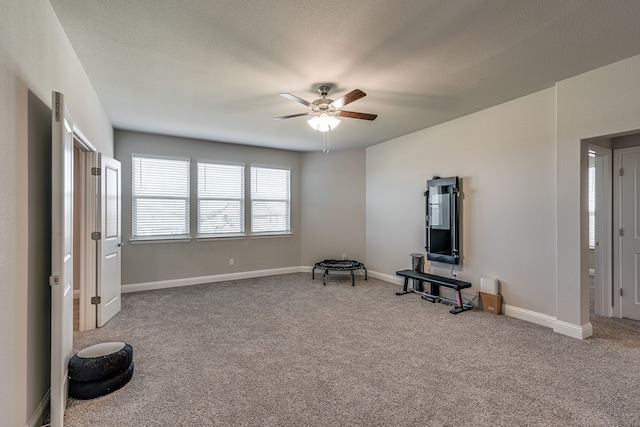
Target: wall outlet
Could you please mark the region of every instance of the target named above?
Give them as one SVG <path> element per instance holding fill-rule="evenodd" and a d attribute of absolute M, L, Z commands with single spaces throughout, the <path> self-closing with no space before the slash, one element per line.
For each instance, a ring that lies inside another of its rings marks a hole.
<path fill-rule="evenodd" d="M 234 258 L 230 258 L 229 260 L 229 264 L 230 266 L 234 266 L 235 265 L 235 261 Z"/>
<path fill-rule="evenodd" d="M 342 259 L 345 260 L 347 259 L 347 255 L 346 254 L 342 254 Z"/>

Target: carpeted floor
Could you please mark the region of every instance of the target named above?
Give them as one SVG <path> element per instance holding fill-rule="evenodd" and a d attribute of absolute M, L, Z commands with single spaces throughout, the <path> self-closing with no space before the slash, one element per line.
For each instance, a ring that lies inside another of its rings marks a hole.
<path fill-rule="evenodd" d="M 349 276 L 330 276 L 326 286 L 309 274 L 293 274 L 123 295 L 123 310 L 102 329 L 75 334 L 75 350 L 104 341 L 126 341 L 134 347 L 135 373 L 130 383 L 112 394 L 89 401 L 70 400 L 65 417 L 65 426 L 421 426 L 640 426 L 640 325 L 636 322 L 594 317 L 594 337 L 581 341 L 555 333 L 550 329 L 504 316 L 497 316 L 475 310 L 453 316 L 446 305 L 428 303 L 416 295 L 395 296 L 399 286 L 371 278 L 366 282 L 359 276 L 353 288 Z"/>

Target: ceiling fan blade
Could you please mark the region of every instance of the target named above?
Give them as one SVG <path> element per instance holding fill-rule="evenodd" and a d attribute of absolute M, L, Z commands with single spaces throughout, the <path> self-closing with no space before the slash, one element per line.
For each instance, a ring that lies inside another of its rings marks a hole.
<path fill-rule="evenodd" d="M 342 108 L 342 107 L 363 97 L 366 96 L 366 93 L 358 89 L 352 91 L 332 102 L 331 105 L 338 109 Z"/>
<path fill-rule="evenodd" d="M 299 103 L 309 107 L 311 106 L 311 103 L 299 97 L 289 93 L 280 93 L 280 96 Z"/>
<path fill-rule="evenodd" d="M 279 120 L 297 117 L 315 114 L 312 112 L 308 112 L 304 113 L 300 113 L 291 115 L 275 117 L 271 118 L 274 120 Z"/>
<path fill-rule="evenodd" d="M 341 110 L 336 112 L 336 115 L 342 117 L 354 118 L 359 119 L 368 120 L 372 121 L 376 119 L 377 115 L 375 114 L 363 113 L 359 112 L 345 111 Z"/>

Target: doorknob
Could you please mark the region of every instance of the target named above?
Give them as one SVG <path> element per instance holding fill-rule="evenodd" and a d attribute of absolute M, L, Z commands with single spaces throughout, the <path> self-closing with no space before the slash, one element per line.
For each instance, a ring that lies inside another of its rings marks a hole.
<path fill-rule="evenodd" d="M 120 247 L 124 246 L 124 243 L 120 242 L 118 242 L 118 247 Z"/>

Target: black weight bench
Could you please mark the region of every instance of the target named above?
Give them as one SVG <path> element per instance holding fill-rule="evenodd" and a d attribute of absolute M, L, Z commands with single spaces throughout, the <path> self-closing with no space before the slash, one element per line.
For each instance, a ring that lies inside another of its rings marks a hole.
<path fill-rule="evenodd" d="M 427 300 L 433 303 L 438 302 L 453 306 L 449 313 L 457 314 L 463 311 L 469 310 L 473 308 L 471 305 L 463 303 L 460 290 L 472 287 L 471 283 L 454 279 L 420 272 L 412 270 L 402 270 L 395 273 L 404 278 L 403 292 L 396 292 L 396 295 L 403 295 L 409 293 L 416 293 L 421 295 L 423 299 Z M 422 282 L 426 282 L 430 284 L 430 292 L 426 292 L 415 288 L 408 289 L 408 281 L 410 278 Z M 456 291 L 457 300 L 456 301 L 440 296 L 440 285 Z"/>

